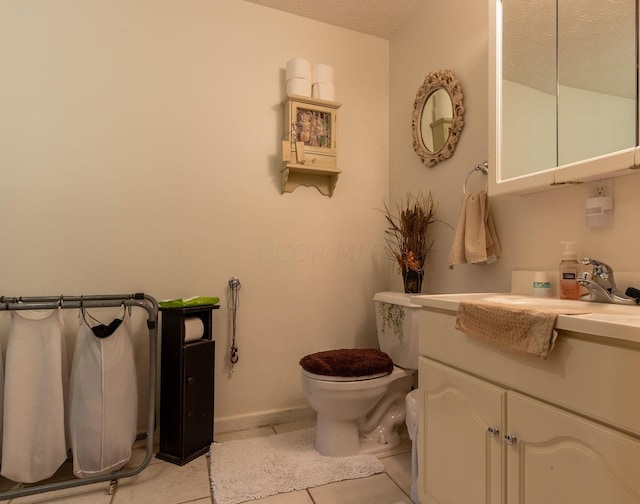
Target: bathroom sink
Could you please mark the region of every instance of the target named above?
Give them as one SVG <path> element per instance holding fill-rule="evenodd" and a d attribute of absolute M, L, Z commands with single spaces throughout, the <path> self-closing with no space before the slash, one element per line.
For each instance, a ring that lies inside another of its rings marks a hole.
<path fill-rule="evenodd" d="M 507 294 L 488 296 L 483 298 L 484 301 L 492 302 L 521 307 L 543 309 L 547 308 L 556 310 L 577 311 L 581 312 L 592 311 L 589 303 L 585 302 L 552 298 L 544 298 Z"/>
<path fill-rule="evenodd" d="M 581 315 L 582 318 L 589 320 L 608 322 L 614 324 L 619 324 L 635 326 L 640 327 L 640 316 L 629 315 L 613 313 L 589 313 Z"/>
<path fill-rule="evenodd" d="M 611 304 L 549 298 L 545 298 L 507 293 L 465 293 L 461 294 L 425 295 L 411 297 L 416 304 L 428 305 L 438 308 L 448 309 L 452 308 L 457 309 L 457 304 L 461 301 L 484 301 L 531 308 L 564 310 L 572 312 L 614 314 L 640 316 L 640 306 Z"/>
<path fill-rule="evenodd" d="M 608 303 L 602 303 L 568 300 L 553 298 L 542 298 L 510 294 L 499 294 L 482 298 L 486 301 L 496 302 L 511 305 L 526 307 L 543 309 L 547 308 L 561 310 L 569 312 L 582 312 L 612 315 L 625 315 L 633 317 L 640 316 L 640 306 L 636 305 L 627 305 Z"/>
<path fill-rule="evenodd" d="M 460 301 L 485 301 L 542 310 L 549 309 L 560 312 L 557 318 L 555 329 L 564 330 L 631 341 L 640 344 L 640 305 L 621 305 L 558 299 L 554 298 L 544 298 L 506 293 L 464 293 L 461 294 L 423 295 L 411 297 L 411 301 L 424 307 L 450 311 L 456 311 Z"/>
<path fill-rule="evenodd" d="M 550 308 L 563 310 L 588 312 L 592 311 L 590 303 L 578 301 L 564 300 L 553 298 L 543 298 L 505 293 L 464 293 L 460 294 L 426 295 L 413 297 L 411 301 L 424 306 L 430 306 L 443 309 L 457 309 L 458 302 L 465 301 L 484 301 L 526 308 L 537 308 L 541 309 Z"/>

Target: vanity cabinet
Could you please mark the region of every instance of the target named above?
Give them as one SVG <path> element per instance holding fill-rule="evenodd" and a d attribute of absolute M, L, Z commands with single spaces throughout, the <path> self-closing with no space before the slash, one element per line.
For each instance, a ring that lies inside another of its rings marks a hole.
<path fill-rule="evenodd" d="M 507 431 L 516 440 L 506 446 L 507 502 L 600 504 L 604 503 L 631 504 L 640 502 L 640 444 L 639 440 L 560 409 L 511 391 L 507 393 Z"/>
<path fill-rule="evenodd" d="M 556 345 L 547 360 L 517 355 L 476 340 L 455 329 L 456 312 L 424 307 L 421 314 L 419 375 L 420 401 L 419 499 L 422 504 L 525 503 L 640 504 L 640 417 L 637 403 L 640 396 L 640 343 L 605 338 L 595 335 L 560 330 Z"/>
<path fill-rule="evenodd" d="M 503 416 L 504 389 L 442 365 L 420 356 L 419 365 L 419 388 L 423 395 L 422 420 L 419 429 L 420 440 L 423 447 L 419 464 L 420 476 L 419 494 L 421 503 L 473 503 L 502 504 L 502 458 L 503 447 L 498 432 L 504 423 Z M 492 438 L 487 434 L 490 427 L 497 433 Z"/>

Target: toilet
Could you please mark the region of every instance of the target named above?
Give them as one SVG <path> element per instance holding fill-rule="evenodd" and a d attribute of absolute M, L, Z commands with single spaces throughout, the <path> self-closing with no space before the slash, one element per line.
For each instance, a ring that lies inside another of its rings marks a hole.
<path fill-rule="evenodd" d="M 365 453 L 374 454 L 390 450 L 400 443 L 398 431 L 405 421 L 406 396 L 412 389 L 418 364 L 418 323 L 420 306 L 410 302 L 410 294 L 394 292 L 381 292 L 374 295 L 378 341 L 380 349 L 340 349 L 314 353 L 301 358 L 301 378 L 303 391 L 308 401 L 317 414 L 315 448 L 321 454 L 327 456 L 346 456 Z"/>

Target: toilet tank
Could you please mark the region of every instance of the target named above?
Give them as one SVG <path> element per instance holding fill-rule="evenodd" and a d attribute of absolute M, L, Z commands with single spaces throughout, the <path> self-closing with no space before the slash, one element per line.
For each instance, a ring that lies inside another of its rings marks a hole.
<path fill-rule="evenodd" d="M 374 295 L 377 332 L 380 350 L 388 354 L 396 365 L 406 369 L 418 369 L 418 325 L 421 306 L 410 302 L 410 294 L 395 292 L 381 292 Z"/>

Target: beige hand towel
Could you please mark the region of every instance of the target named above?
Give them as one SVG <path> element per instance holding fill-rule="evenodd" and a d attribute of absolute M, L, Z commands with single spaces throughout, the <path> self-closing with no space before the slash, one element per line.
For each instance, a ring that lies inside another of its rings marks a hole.
<path fill-rule="evenodd" d="M 463 194 L 459 218 L 449 260 L 449 268 L 452 269 L 454 265 L 466 263 L 478 264 L 485 263 L 490 264 L 496 261 L 501 255 L 501 248 L 498 240 L 486 190 L 475 193 L 467 193 Z"/>
<path fill-rule="evenodd" d="M 465 301 L 459 303 L 456 320 L 456 329 L 485 342 L 490 343 L 504 349 L 540 358 L 546 359 L 553 348 L 557 335 L 554 327 L 558 314 L 564 314 L 568 315 L 586 313 L 581 310 L 563 309 L 547 309 L 543 310 L 483 301 Z"/>

